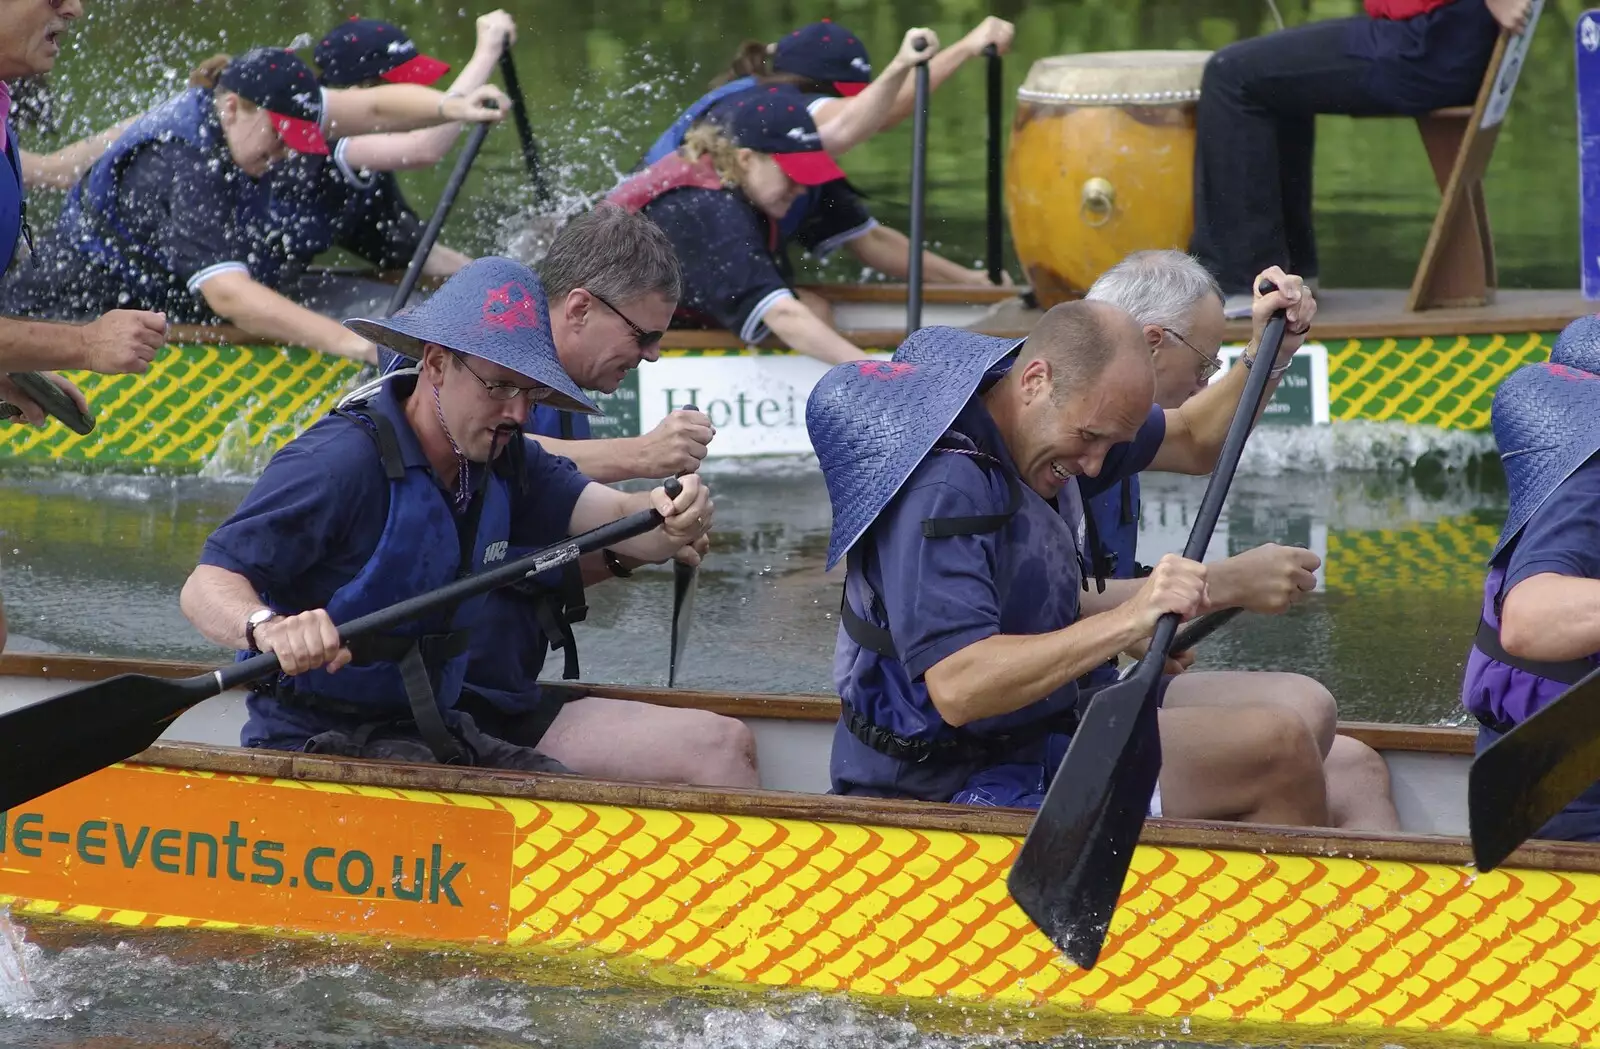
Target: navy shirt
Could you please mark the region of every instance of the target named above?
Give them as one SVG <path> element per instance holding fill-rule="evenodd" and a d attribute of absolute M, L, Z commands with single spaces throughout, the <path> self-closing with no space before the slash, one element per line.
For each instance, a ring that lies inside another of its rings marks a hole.
<path fill-rule="evenodd" d="M 1431 11 L 1405 20 L 1351 18 L 1346 45 L 1347 54 L 1373 62 L 1366 74 L 1366 89 L 1394 103 L 1400 111 L 1411 112 L 1473 102 L 1500 31 L 1483 0 L 1455 0 Z"/>
<path fill-rule="evenodd" d="M 336 245 L 385 270 L 407 266 L 421 241 L 423 223 L 405 201 L 394 173 L 352 169 L 345 158 L 351 139 L 339 140 L 330 156 L 296 155 L 274 168 L 271 174 L 274 214 L 279 226 L 268 234 L 268 249 L 281 257 L 281 272 L 276 286 L 288 286 L 316 256 Z"/>
<path fill-rule="evenodd" d="M 1508 593 L 1518 583 L 1535 575 L 1550 573 L 1577 578 L 1600 579 L 1600 456 L 1592 458 L 1565 480 L 1530 518 L 1511 548 L 1502 594 Z"/>
<path fill-rule="evenodd" d="M 285 607 L 311 609 L 323 607 L 337 590 L 354 578 L 376 550 L 388 516 L 389 485 L 370 430 L 360 423 L 331 413 L 278 451 L 239 508 L 206 540 L 199 561 L 243 575 L 257 591 Z M 526 442 L 526 485 L 511 484 L 511 543 L 536 549 L 566 538 L 573 509 L 588 480 L 571 461 L 545 452 L 533 442 Z M 402 457 L 409 467 L 427 461 L 411 428 L 396 426 Z M 390 382 L 398 395 L 408 392 L 416 380 L 406 377 Z M 474 483 L 481 483 L 485 466 L 473 464 Z"/>
<path fill-rule="evenodd" d="M 674 324 L 722 327 L 735 332 L 747 343 L 759 342 L 769 334 L 762 318 L 775 302 L 794 296 L 786 243 L 773 243 L 773 222 L 738 191 L 685 188 L 671 191 L 646 205 L 642 212 L 656 222 L 672 241 L 682 269 L 683 290 Z M 793 239 L 811 252 L 822 257 L 877 225 L 855 194 L 840 180 L 821 186 L 817 203 L 806 215 Z"/>

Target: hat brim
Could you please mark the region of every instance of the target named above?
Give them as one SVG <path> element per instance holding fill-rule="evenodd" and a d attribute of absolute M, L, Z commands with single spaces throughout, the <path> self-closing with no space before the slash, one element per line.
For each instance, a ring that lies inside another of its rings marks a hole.
<path fill-rule="evenodd" d="M 771 154 L 782 170 L 796 183 L 807 186 L 821 185 L 844 178 L 845 174 L 829 154 L 819 151 Z"/>
<path fill-rule="evenodd" d="M 406 330 L 404 316 L 384 320 L 356 318 L 344 320 L 344 326 L 372 342 L 390 349 L 404 357 L 420 361 L 426 346 L 431 342 L 452 351 L 480 358 L 490 363 L 505 366 L 502 362 L 483 356 L 468 345 L 452 345 L 433 339 L 424 339 Z M 601 414 L 600 410 L 564 372 L 557 374 L 532 375 L 519 371 L 523 376 L 549 388 L 552 396 L 541 402 L 555 408 L 590 415 Z"/>
<path fill-rule="evenodd" d="M 1523 366 L 1501 383 L 1491 409 L 1491 420 L 1507 483 L 1509 504 L 1502 531 L 1490 557 L 1491 562 L 1503 553 L 1563 483 L 1600 452 L 1600 377 L 1569 365 L 1552 363 Z"/>
<path fill-rule="evenodd" d="M 405 62 L 380 74 L 380 78 L 387 82 L 415 84 L 426 86 L 433 84 L 451 70 L 449 64 L 430 56 L 420 53 Z"/>
<path fill-rule="evenodd" d="M 296 152 L 304 154 L 326 155 L 330 152 L 326 139 L 317 123 L 280 113 L 269 111 L 274 128 L 285 145 Z"/>
<path fill-rule="evenodd" d="M 833 81 L 833 87 L 844 97 L 852 97 L 860 94 L 869 86 L 869 82 Z"/>

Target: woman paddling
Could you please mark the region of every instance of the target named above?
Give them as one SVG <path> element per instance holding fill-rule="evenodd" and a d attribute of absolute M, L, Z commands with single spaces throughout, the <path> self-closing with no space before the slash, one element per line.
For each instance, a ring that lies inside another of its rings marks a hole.
<path fill-rule="evenodd" d="M 488 87 L 456 99 L 417 85 L 390 85 L 369 90 L 322 91 L 308 67 L 289 51 L 260 48 L 232 61 L 212 61 L 195 72 L 189 89 L 138 119 L 72 190 L 52 235 L 41 241 L 37 256 L 0 290 L 0 308 L 6 312 L 71 317 L 95 313 L 120 304 L 165 310 L 173 322 L 205 322 L 219 317 L 264 340 L 299 344 L 364 361 L 376 360 L 373 346 L 337 323 L 291 302 L 255 278 L 273 260 L 266 249 L 273 226 L 267 170 L 294 152 L 327 153 L 326 137 L 415 128 L 455 120 L 495 121 L 502 113 L 484 104 L 504 97 Z"/>
<path fill-rule="evenodd" d="M 844 186 L 843 173 L 825 150 L 801 94 L 789 86 L 771 86 L 724 99 L 690 133 L 682 149 L 622 183 L 607 200 L 653 219 L 670 238 L 682 267 L 683 289 L 674 325 L 725 327 L 752 345 L 775 333 L 788 347 L 832 364 L 864 358 L 864 354 L 831 327 L 824 302 L 803 301 L 794 286 L 779 222 L 807 187 L 822 187 L 824 203 L 792 239 L 820 255 L 857 235 L 871 220 Z M 896 60 L 907 68 L 918 57 L 908 43 Z"/>

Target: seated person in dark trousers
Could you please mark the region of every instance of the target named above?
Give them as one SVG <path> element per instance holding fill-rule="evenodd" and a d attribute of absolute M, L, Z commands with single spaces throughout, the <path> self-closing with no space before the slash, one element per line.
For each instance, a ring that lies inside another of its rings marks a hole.
<path fill-rule="evenodd" d="M 1194 189 L 1195 227 L 1190 249 L 1218 279 L 1227 298 L 1228 317 L 1249 315 L 1251 279 L 1268 265 L 1287 261 L 1287 268 L 1314 283 L 1319 271 L 1312 221 L 1312 168 L 1316 114 L 1360 116 L 1419 115 L 1434 109 L 1473 103 L 1501 27 L 1518 33 L 1526 26 L 1532 0 L 1364 0 L 1365 15 L 1308 24 L 1235 43 L 1218 50 L 1206 64 L 1198 107 Z"/>

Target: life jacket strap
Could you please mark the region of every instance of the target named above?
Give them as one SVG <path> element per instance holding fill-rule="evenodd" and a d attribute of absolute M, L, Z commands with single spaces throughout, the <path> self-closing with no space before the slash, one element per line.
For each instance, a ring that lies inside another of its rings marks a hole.
<path fill-rule="evenodd" d="M 894 760 L 919 764 L 934 761 L 946 764 L 983 764 L 995 761 L 1019 745 L 1039 740 L 1046 733 L 1074 734 L 1079 726 L 1080 716 L 1076 708 L 1044 718 L 1013 731 L 992 736 L 980 736 L 955 730 L 960 734 L 929 739 L 903 737 L 873 723 L 863 714 L 846 704 L 841 709 L 847 731 L 866 746 Z"/>
<path fill-rule="evenodd" d="M 1514 656 L 1505 650 L 1501 643 L 1498 630 L 1481 618 L 1474 643 L 1476 648 L 1491 659 L 1517 669 L 1567 685 L 1574 685 L 1596 669 L 1596 664 L 1586 659 L 1579 659 L 1556 662 L 1529 660 Z"/>

